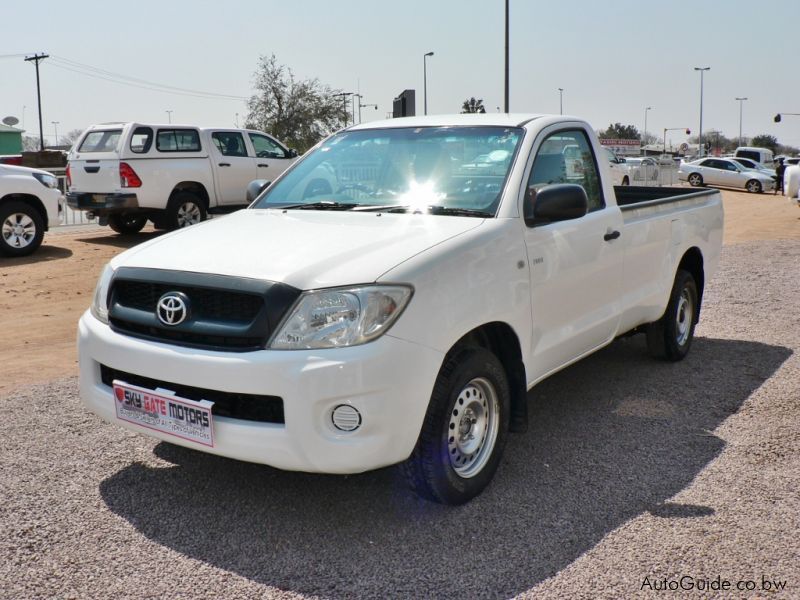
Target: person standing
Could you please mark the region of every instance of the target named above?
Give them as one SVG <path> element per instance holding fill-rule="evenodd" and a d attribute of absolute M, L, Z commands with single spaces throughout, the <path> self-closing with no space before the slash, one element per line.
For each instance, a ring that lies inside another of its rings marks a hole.
<path fill-rule="evenodd" d="M 776 174 L 776 180 L 774 194 L 777 194 L 777 191 L 780 190 L 783 196 L 783 186 L 785 169 L 784 160 L 783 158 L 779 158 L 777 166 L 775 170 Z"/>

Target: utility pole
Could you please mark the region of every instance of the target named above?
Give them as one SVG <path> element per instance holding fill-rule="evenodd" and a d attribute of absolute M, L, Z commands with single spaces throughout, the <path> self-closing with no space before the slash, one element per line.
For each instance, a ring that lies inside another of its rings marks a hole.
<path fill-rule="evenodd" d="M 702 135 L 703 111 L 703 79 L 704 73 L 710 69 L 710 67 L 694 67 L 694 70 L 700 72 L 700 116 L 699 125 L 698 144 L 699 148 L 698 152 L 700 157 L 704 156 L 704 147 Z"/>
<path fill-rule="evenodd" d="M 739 117 L 739 146 L 743 146 L 742 139 L 742 122 L 743 102 L 749 99 L 746 97 L 736 97 L 735 100 L 739 102 L 740 106 Z"/>
<path fill-rule="evenodd" d="M 563 115 L 563 88 L 558 88 L 559 94 L 559 100 L 560 112 L 559 114 Z"/>
<path fill-rule="evenodd" d="M 37 96 L 39 121 L 40 143 L 40 151 L 44 151 L 44 141 L 42 119 L 41 99 L 40 88 L 39 66 L 39 62 L 49 57 L 49 55 L 43 54 L 34 54 L 33 56 L 27 57 L 24 60 L 28 62 L 34 61 L 36 70 Z"/>
<path fill-rule="evenodd" d="M 174 110 L 165 110 L 168 116 L 168 123 L 171 124 L 171 115 L 173 111 Z"/>
<path fill-rule="evenodd" d="M 505 70 L 504 93 L 504 112 L 509 114 L 509 0 L 505 0 Z"/>
<path fill-rule="evenodd" d="M 343 106 L 344 128 L 348 127 L 347 126 L 348 114 L 346 103 L 347 105 L 347 100 L 348 96 L 352 96 L 354 94 L 351 92 L 343 92 L 339 93 L 333 94 L 333 97 L 341 97 L 343 102 Z"/>
<path fill-rule="evenodd" d="M 57 127 L 60 122 L 58 121 L 52 121 L 51 124 L 53 124 L 55 129 L 55 146 L 58 146 L 58 132 Z"/>

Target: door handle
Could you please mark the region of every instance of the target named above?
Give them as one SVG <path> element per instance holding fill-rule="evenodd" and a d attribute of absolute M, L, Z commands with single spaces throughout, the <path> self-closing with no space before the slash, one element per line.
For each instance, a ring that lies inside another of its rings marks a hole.
<path fill-rule="evenodd" d="M 230 163 L 219 163 L 218 166 L 223 167 L 229 167 L 231 166 Z"/>
<path fill-rule="evenodd" d="M 616 230 L 613 231 L 605 234 L 604 236 L 604 240 L 606 241 L 610 241 L 619 238 L 621 235 L 620 231 Z"/>
<path fill-rule="evenodd" d="M 269 165 L 264 163 L 260 163 L 256 165 L 259 167 L 269 167 Z"/>
<path fill-rule="evenodd" d="M 100 168 L 99 166 L 94 167 L 84 166 L 85 173 L 86 172 L 92 174 L 99 172 Z"/>

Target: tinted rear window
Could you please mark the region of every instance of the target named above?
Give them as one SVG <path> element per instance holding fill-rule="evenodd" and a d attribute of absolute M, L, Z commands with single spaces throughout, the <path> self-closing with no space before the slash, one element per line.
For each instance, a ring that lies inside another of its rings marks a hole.
<path fill-rule="evenodd" d="M 159 129 L 156 141 L 156 147 L 159 152 L 196 152 L 201 150 L 200 143 L 199 134 L 197 130 L 189 129 Z"/>
<path fill-rule="evenodd" d="M 147 127 L 137 127 L 133 132 L 131 136 L 130 147 L 131 151 L 135 153 L 147 153 L 152 145 L 153 132 L 151 128 Z"/>
<path fill-rule="evenodd" d="M 111 130 L 96 130 L 92 131 L 85 136 L 77 152 L 89 153 L 94 152 L 111 152 L 115 151 L 122 132 L 121 128 Z"/>

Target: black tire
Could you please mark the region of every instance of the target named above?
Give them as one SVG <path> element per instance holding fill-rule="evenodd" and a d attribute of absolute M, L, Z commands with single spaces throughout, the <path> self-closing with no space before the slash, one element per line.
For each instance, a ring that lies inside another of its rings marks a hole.
<path fill-rule="evenodd" d="M 624 177 L 623 178 L 621 184 L 623 186 L 629 186 L 630 184 L 629 178 L 626 176 Z"/>
<path fill-rule="evenodd" d="M 691 173 L 687 179 L 690 185 L 694 187 L 698 187 L 703 186 L 703 180 L 702 176 L 698 173 Z"/>
<path fill-rule="evenodd" d="M 207 213 L 204 201 L 194 193 L 186 191 L 182 191 L 174 194 L 169 200 L 163 221 L 166 229 L 173 230 L 183 228 L 204 221 L 207 217 Z"/>
<path fill-rule="evenodd" d="M 648 325 L 646 329 L 647 347 L 652 356 L 659 359 L 676 362 L 682 360 L 689 352 L 699 314 L 699 297 L 696 283 L 692 275 L 684 270 L 678 270 L 664 315 L 657 321 Z"/>
<path fill-rule="evenodd" d="M 0 204 L 0 254 L 12 257 L 26 256 L 37 250 L 42 244 L 44 233 L 44 221 L 41 214 L 32 206 L 25 202 L 13 200 Z"/>
<path fill-rule="evenodd" d="M 449 505 L 463 504 L 478 495 L 489 485 L 500 462 L 508 432 L 510 408 L 510 392 L 505 372 L 499 360 L 490 352 L 481 348 L 466 348 L 448 357 L 439 372 L 416 446 L 411 455 L 401 467 L 413 491 L 423 498 Z"/>
<path fill-rule="evenodd" d="M 746 190 L 751 193 L 762 193 L 763 189 L 762 185 L 758 180 L 753 179 L 748 181 L 745 186 Z"/>
<path fill-rule="evenodd" d="M 108 216 L 108 226 L 114 231 L 120 234 L 135 234 L 142 230 L 148 220 L 146 216 L 131 214 L 112 214 Z"/>

